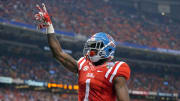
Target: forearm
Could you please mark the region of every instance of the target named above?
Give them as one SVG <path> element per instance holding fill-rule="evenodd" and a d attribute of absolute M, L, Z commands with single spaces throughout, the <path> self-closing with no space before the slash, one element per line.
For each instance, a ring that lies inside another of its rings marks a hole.
<path fill-rule="evenodd" d="M 130 101 L 129 94 L 128 95 L 128 90 L 127 86 L 123 87 L 118 89 L 122 89 L 120 90 L 121 92 L 117 93 L 120 95 L 117 95 L 117 101 Z M 125 93 L 122 93 L 123 92 Z M 123 94 L 120 94 L 121 93 Z"/>
<path fill-rule="evenodd" d="M 126 84 L 126 79 L 125 81 L 124 77 L 116 77 L 114 81 L 114 85 L 117 97 L 117 101 L 130 101 L 129 93 L 128 92 L 128 88 Z"/>
<path fill-rule="evenodd" d="M 63 52 L 59 42 L 57 39 L 55 34 L 53 33 L 50 34 L 47 34 L 48 39 L 48 43 L 53 53 L 53 55 L 60 55 L 62 54 L 57 54 Z"/>
<path fill-rule="evenodd" d="M 74 59 L 69 55 L 63 52 L 63 51 L 57 39 L 56 38 L 55 34 L 51 33 L 52 34 L 47 34 L 48 40 L 48 42 L 54 57 L 61 63 L 65 66 L 63 67 L 65 67 L 72 72 L 77 73 L 78 72 L 77 69 L 78 71 L 77 67 L 77 63 L 75 59 Z"/>

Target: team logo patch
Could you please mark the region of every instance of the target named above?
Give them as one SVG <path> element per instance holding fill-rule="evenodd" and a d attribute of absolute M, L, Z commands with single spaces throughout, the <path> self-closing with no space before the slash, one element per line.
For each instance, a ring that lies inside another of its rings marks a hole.
<path fill-rule="evenodd" d="M 87 71 L 89 68 L 89 66 L 85 66 L 83 69 L 83 71 Z"/>
<path fill-rule="evenodd" d="M 109 69 L 115 65 L 113 62 L 108 62 L 106 67 Z"/>

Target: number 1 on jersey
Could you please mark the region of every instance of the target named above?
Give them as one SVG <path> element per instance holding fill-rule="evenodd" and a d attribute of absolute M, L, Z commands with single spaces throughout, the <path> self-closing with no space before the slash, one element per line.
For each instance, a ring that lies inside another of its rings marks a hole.
<path fill-rule="evenodd" d="M 88 101 L 88 99 L 90 88 L 90 80 L 92 79 L 87 79 L 86 82 L 86 88 L 84 101 Z"/>

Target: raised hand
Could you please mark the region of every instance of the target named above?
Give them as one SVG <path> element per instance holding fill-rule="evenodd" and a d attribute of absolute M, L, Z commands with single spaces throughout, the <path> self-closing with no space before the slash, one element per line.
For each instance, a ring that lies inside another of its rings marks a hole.
<path fill-rule="evenodd" d="M 52 25 L 52 23 L 49 15 L 46 8 L 44 3 L 42 3 L 42 8 L 38 5 L 36 5 L 36 7 L 39 11 L 37 15 L 36 13 L 35 16 L 34 15 L 36 22 L 37 20 L 38 25 L 38 29 L 47 28 Z"/>

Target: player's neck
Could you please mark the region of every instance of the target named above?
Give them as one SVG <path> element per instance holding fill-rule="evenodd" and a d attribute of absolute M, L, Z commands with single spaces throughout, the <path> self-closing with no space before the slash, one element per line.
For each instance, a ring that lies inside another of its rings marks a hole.
<path fill-rule="evenodd" d="M 93 63 L 95 66 L 102 65 L 108 61 L 108 59 L 102 59 L 97 62 L 93 62 Z"/>

